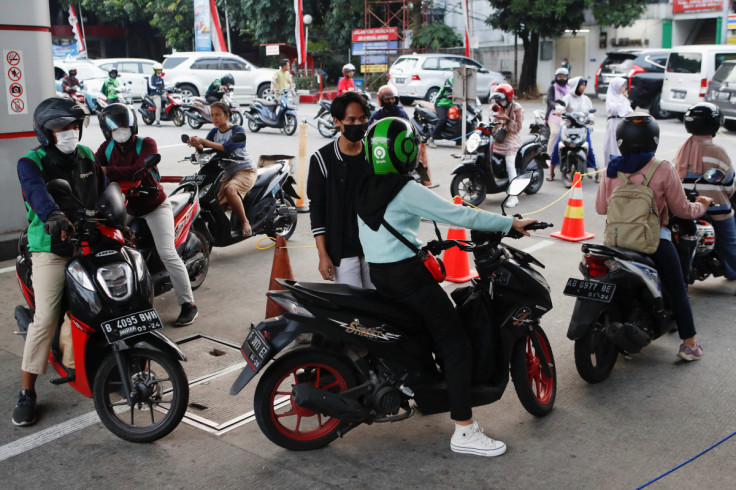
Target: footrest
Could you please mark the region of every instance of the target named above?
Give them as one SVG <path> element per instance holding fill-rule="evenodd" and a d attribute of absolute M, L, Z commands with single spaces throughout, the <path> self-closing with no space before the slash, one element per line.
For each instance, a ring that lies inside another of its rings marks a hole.
<path fill-rule="evenodd" d="M 75 381 L 76 378 L 75 373 L 71 373 L 71 374 L 65 377 L 50 380 L 51 383 L 55 385 L 60 385 Z"/>

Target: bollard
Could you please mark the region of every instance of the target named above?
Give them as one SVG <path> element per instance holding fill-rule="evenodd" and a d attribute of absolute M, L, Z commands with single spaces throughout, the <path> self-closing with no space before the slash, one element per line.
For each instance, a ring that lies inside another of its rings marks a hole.
<path fill-rule="evenodd" d="M 296 202 L 296 208 L 298 213 L 306 213 L 310 211 L 306 203 L 306 190 L 307 168 L 307 124 L 305 119 L 300 125 L 299 134 L 299 142 L 297 166 L 296 176 L 297 186 L 297 193 L 300 197 Z"/>

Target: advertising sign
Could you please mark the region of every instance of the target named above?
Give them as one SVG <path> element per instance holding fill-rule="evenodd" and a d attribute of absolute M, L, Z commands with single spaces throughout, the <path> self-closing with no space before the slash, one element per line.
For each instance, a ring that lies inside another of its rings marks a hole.
<path fill-rule="evenodd" d="M 365 55 L 360 57 L 361 61 L 360 60 L 361 65 L 366 65 L 366 64 L 370 65 L 379 64 L 387 65 L 389 60 L 388 55 L 382 54 L 371 54 Z"/>
<path fill-rule="evenodd" d="M 388 65 L 386 64 L 377 64 L 373 65 L 361 65 L 361 72 L 364 73 L 380 73 L 388 71 Z"/>
<path fill-rule="evenodd" d="M 398 41 L 376 41 L 374 42 L 356 42 L 352 43 L 352 54 L 356 56 L 378 53 L 396 54 L 398 49 Z"/>
<path fill-rule="evenodd" d="M 712 11 L 718 11 L 723 9 L 723 0 L 673 0 L 673 14 L 690 13 Z"/>
<path fill-rule="evenodd" d="M 195 51 L 212 51 L 211 22 L 209 0 L 193 0 L 194 2 Z"/>
<path fill-rule="evenodd" d="M 72 57 L 76 57 L 78 54 L 77 47 L 76 43 L 70 43 L 72 44 L 62 45 L 53 44 L 52 47 L 53 57 L 58 59 L 62 59 L 68 56 Z"/>
<path fill-rule="evenodd" d="M 353 29 L 352 34 L 352 41 L 355 42 L 380 41 L 398 40 L 398 27 L 392 27 L 390 28 Z"/>

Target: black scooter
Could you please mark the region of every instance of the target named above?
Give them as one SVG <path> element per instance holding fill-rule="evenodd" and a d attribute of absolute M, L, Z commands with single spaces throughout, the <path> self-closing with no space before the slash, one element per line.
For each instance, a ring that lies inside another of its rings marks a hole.
<path fill-rule="evenodd" d="M 266 320 L 251 328 L 241 348 L 247 364 L 229 391 L 233 396 L 241 391 L 275 356 L 280 355 L 263 373 L 255 391 L 254 412 L 261 431 L 275 444 L 290 450 L 320 449 L 362 423 L 399 421 L 412 416 L 415 406 L 425 415 L 449 411 L 449 403 L 440 360 L 433 356 L 431 339 L 427 331 L 416 325 L 417 318 L 410 310 L 376 291 L 331 283 L 303 283 L 290 280 L 277 280 L 287 291 L 269 291 L 266 296 L 282 311 L 282 316 Z M 430 242 L 426 248 L 436 253 L 456 246 L 473 253 L 480 278 L 470 286 L 455 291 L 452 295 L 473 346 L 473 371 L 472 404 L 477 407 L 499 400 L 512 376 L 517 395 L 525 409 L 535 416 L 545 416 L 552 410 L 556 393 L 556 369 L 550 344 L 539 323 L 540 318 L 552 308 L 549 285 L 533 266 L 544 267 L 530 255 L 501 243 L 503 233 L 471 231 L 471 242 L 445 241 Z M 510 194 L 520 193 L 532 179 L 529 173 L 515 180 L 510 187 Z M 312 345 L 286 349 L 301 333 L 312 333 Z M 528 229 L 541 229 L 553 225 L 538 222 Z"/>
<path fill-rule="evenodd" d="M 320 109 L 314 119 L 318 119 L 317 127 L 321 135 L 327 138 L 332 138 L 340 131 L 334 124 L 330 111 L 332 101 L 324 99 L 319 100 Z M 372 98 L 370 94 L 366 92 L 359 92 L 367 101 L 371 114 L 377 110 L 376 105 L 372 102 Z"/>
<path fill-rule="evenodd" d="M 297 213 L 294 199 L 300 199 L 293 186 L 295 182 L 289 171 L 288 161 L 278 161 L 268 166 L 258 169 L 258 174 L 254 187 L 242 198 L 245 212 L 252 229 L 252 236 L 261 234 L 273 237 L 281 236 L 288 240 L 295 231 L 297 223 Z M 206 225 L 206 239 L 215 246 L 222 247 L 237 243 L 249 237 L 231 233 L 231 229 L 240 229 L 241 225 L 239 218 L 234 214 L 228 216 L 219 203 L 218 195 L 224 176 L 224 171 L 219 163 L 233 160 L 228 158 L 228 154 L 211 150 L 205 150 L 193 154 L 184 160 L 200 166 L 199 172 L 182 178 L 180 185 L 195 183 L 199 189 L 200 216 Z M 245 140 L 245 133 L 236 133 L 233 137 L 233 142 L 241 142 Z M 181 139 L 185 144 L 189 139 L 189 135 L 182 135 Z"/>
<path fill-rule="evenodd" d="M 436 126 L 439 122 L 439 118 L 434 108 L 434 104 L 419 101 L 416 106 L 413 114 L 412 123 L 416 130 L 422 141 L 427 141 L 431 136 Z M 457 111 L 457 116 L 450 114 L 439 138 L 437 139 L 449 140 L 456 139 L 458 145 L 461 142 L 457 139 L 462 137 L 462 111 L 460 106 L 454 106 Z M 475 130 L 477 126 L 481 123 L 481 108 L 480 101 L 477 99 L 475 104 L 468 104 L 466 114 L 466 131 L 469 133 Z"/>
<path fill-rule="evenodd" d="M 501 123 L 480 123 L 478 127 L 466 142 L 466 148 L 460 164 L 451 172 L 454 176 L 450 188 L 452 197 L 459 196 L 466 202 L 474 206 L 480 205 L 485 199 L 486 195 L 504 192 L 509 184 L 505 160 L 505 156 L 493 154 L 493 130 Z M 516 156 L 515 163 L 518 173 L 532 172 L 532 180 L 529 186 L 523 191 L 527 194 L 536 194 L 541 188 L 544 181 L 544 169 L 548 167 L 546 149 L 550 131 L 543 121 L 544 114 L 540 111 L 535 111 L 535 122 L 530 125 L 531 136 L 524 141 Z"/>

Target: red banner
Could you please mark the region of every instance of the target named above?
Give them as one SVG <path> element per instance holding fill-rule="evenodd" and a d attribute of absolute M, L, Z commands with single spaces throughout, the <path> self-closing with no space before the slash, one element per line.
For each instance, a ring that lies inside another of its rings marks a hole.
<path fill-rule="evenodd" d="M 352 34 L 352 42 L 360 42 L 381 41 L 398 40 L 398 27 L 392 27 L 390 28 L 353 29 Z"/>
<path fill-rule="evenodd" d="M 723 0 L 673 0 L 673 14 L 684 13 L 690 13 L 708 11 L 715 11 L 722 10 L 723 6 Z"/>

